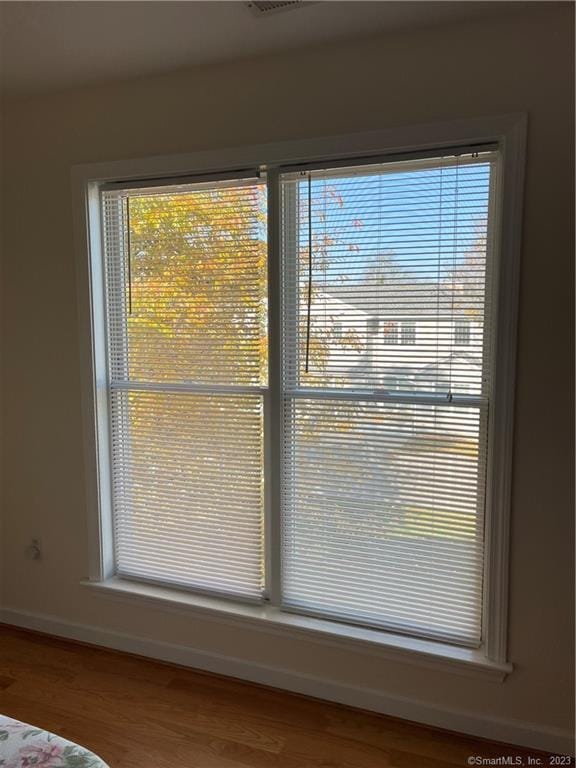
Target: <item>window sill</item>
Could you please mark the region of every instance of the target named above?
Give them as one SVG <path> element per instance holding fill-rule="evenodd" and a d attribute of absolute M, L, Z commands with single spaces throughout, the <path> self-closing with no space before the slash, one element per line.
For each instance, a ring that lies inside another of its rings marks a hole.
<path fill-rule="evenodd" d="M 146 603 L 172 611 L 205 618 L 217 622 L 291 638 L 300 638 L 327 646 L 374 655 L 386 660 L 398 663 L 414 664 L 438 670 L 491 678 L 502 682 L 514 667 L 509 663 L 500 663 L 487 658 L 482 649 L 472 649 L 448 645 L 437 641 L 414 638 L 377 630 L 352 626 L 328 620 L 289 613 L 268 605 L 257 605 L 240 603 L 149 584 L 134 582 L 116 577 L 101 581 L 83 581 L 83 585 L 108 598 Z"/>

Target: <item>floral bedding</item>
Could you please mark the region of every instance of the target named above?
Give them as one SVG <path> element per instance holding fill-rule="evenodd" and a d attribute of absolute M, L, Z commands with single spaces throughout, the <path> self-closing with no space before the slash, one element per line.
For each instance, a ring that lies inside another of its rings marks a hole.
<path fill-rule="evenodd" d="M 39 728 L 17 721 L 5 716 L 0 715 L 0 768 L 107 768 L 106 764 L 96 755 L 80 746 Z"/>

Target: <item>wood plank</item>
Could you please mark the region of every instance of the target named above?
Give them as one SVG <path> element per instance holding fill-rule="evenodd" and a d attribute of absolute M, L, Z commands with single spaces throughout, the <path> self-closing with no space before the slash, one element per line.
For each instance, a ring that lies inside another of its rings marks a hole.
<path fill-rule="evenodd" d="M 0 625 L 0 712 L 53 731 L 96 752 L 114 768 L 174 768 L 177 764 L 189 768 L 450 768 L 465 765 L 467 756 L 498 757 L 538 757 L 547 765 L 546 754 L 464 736 L 265 687 L 118 652 Z"/>

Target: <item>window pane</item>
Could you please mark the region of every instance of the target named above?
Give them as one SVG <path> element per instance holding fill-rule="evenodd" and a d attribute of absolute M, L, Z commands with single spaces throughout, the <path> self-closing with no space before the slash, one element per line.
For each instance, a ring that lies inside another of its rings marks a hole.
<path fill-rule="evenodd" d="M 267 367 L 266 330 L 266 246 L 265 185 L 257 181 L 180 188 L 172 187 L 165 191 L 135 191 L 119 196 L 117 192 L 104 194 L 108 270 L 108 290 L 113 300 L 109 313 L 109 339 L 111 372 L 114 380 L 235 384 L 265 384 Z"/>
<path fill-rule="evenodd" d="M 263 582 L 263 472 L 263 409 L 261 395 L 208 395 L 115 391 L 112 397 L 113 496 L 115 512 L 115 537 L 117 569 L 121 575 L 252 597 L 261 597 Z"/>
<path fill-rule="evenodd" d="M 352 622 L 431 636 L 471 645 L 480 643 L 483 554 L 483 495 L 486 447 L 482 437 L 484 413 L 478 409 L 300 398 L 287 400 L 285 412 L 285 462 L 283 534 L 283 578 L 284 600 L 286 605 Z"/>
<path fill-rule="evenodd" d="M 382 388 L 391 372 L 403 370 L 397 389 L 446 394 L 464 390 L 473 395 L 485 394 L 489 374 L 484 357 L 484 328 L 490 293 L 487 287 L 488 216 L 492 169 L 496 156 L 492 151 L 470 156 L 425 159 L 283 175 L 286 327 L 290 327 L 291 352 L 287 372 L 291 386 L 319 387 Z M 455 322 L 465 321 L 469 333 L 465 355 L 457 347 L 463 343 L 454 333 Z"/>

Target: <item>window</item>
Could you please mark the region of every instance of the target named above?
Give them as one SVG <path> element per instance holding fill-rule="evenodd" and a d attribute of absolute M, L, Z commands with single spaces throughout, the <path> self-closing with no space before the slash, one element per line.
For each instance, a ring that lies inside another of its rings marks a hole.
<path fill-rule="evenodd" d="M 382 324 L 383 332 L 383 344 L 397 344 L 399 340 L 398 327 L 398 322 L 393 320 L 383 320 Z"/>
<path fill-rule="evenodd" d="M 405 345 L 411 345 L 416 343 L 416 323 L 413 321 L 403 321 L 401 328 L 401 343 Z"/>
<path fill-rule="evenodd" d="M 492 241 L 500 155 L 494 144 L 469 150 L 417 153 L 402 158 L 307 166 L 271 165 L 253 172 L 158 182 L 114 182 L 98 185 L 105 273 L 103 288 L 107 345 L 105 406 L 110 426 L 108 460 L 111 475 L 112 571 L 122 577 L 273 605 L 279 610 L 477 648 L 485 640 L 485 513 L 490 410 L 493 397 L 493 279 L 498 268 Z M 462 313 L 470 316 L 478 330 L 473 341 L 467 320 L 467 354 L 460 354 Z M 100 420 L 103 440 L 108 422 Z"/>
<path fill-rule="evenodd" d="M 474 312 L 480 324 L 489 323 L 491 287 L 487 282 L 487 234 L 491 173 L 498 156 L 493 151 L 472 155 L 282 173 L 283 229 L 283 481 L 281 507 L 282 541 L 282 604 L 293 610 L 475 646 L 481 642 L 484 533 L 484 492 L 490 371 L 489 356 L 480 346 L 464 358 L 455 353 L 452 329 L 457 312 Z M 382 336 L 341 348 L 336 359 L 325 346 L 322 319 L 333 296 L 341 300 L 346 327 L 375 327 L 379 317 Z M 405 315 L 422 317 L 420 346 L 405 350 L 398 342 Z M 461 383 L 470 383 L 466 398 L 459 399 Z"/>
<path fill-rule="evenodd" d="M 456 320 L 455 325 L 455 344 L 459 346 L 469 345 L 470 343 L 471 330 L 470 329 L 470 322 L 466 320 Z"/>
<path fill-rule="evenodd" d="M 380 326 L 380 318 L 376 317 L 369 317 L 366 324 L 367 328 L 367 333 L 369 337 L 373 337 L 378 334 Z"/>
<path fill-rule="evenodd" d="M 263 416 L 267 382 L 265 185 L 256 178 L 208 184 L 110 191 L 102 193 L 105 240 L 110 414 L 112 427 L 111 446 L 116 571 L 119 575 L 176 584 L 180 586 L 257 599 L 263 591 Z"/>

